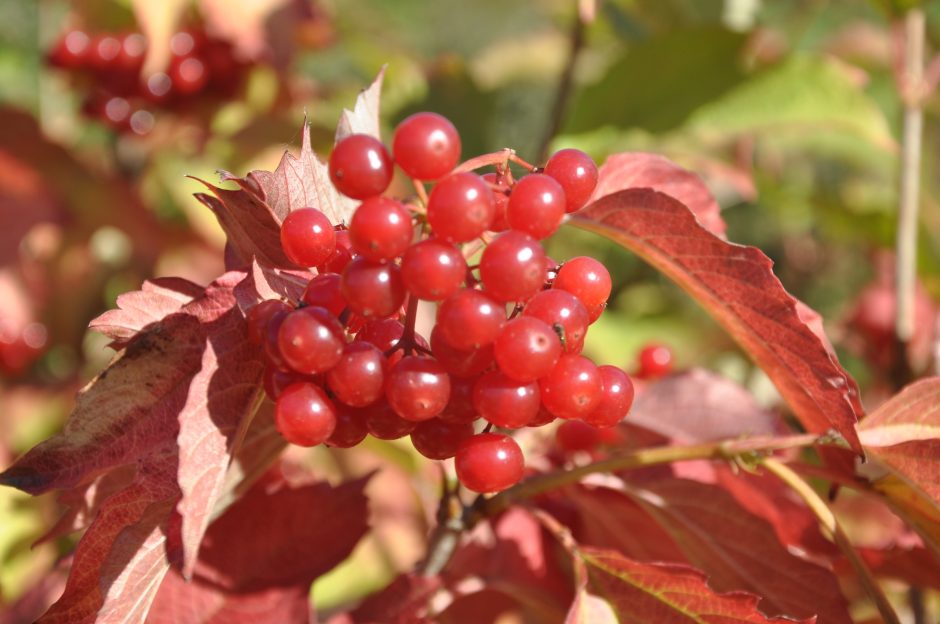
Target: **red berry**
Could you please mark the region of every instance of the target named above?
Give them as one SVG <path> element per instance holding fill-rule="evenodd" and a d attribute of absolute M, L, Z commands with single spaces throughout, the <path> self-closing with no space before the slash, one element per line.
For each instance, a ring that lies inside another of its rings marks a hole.
<path fill-rule="evenodd" d="M 265 300 L 250 308 L 247 314 L 247 322 L 249 342 L 256 345 L 262 345 L 264 341 L 265 330 L 268 323 L 272 316 L 278 312 L 288 313 L 292 308 L 281 300 Z"/>
<path fill-rule="evenodd" d="M 496 300 L 504 302 L 525 301 L 537 293 L 543 286 L 547 276 L 545 268 L 545 254 L 539 242 L 526 234 L 516 231 L 511 231 L 501 234 L 488 245 L 480 258 L 480 275 L 485 291 Z"/>
<path fill-rule="evenodd" d="M 347 265 L 342 274 L 341 291 L 349 307 L 352 311 L 365 317 L 386 317 L 396 313 L 404 302 L 407 293 L 401 277 L 399 266 L 392 264 L 372 262 L 364 258 L 356 258 Z"/>
<path fill-rule="evenodd" d="M 586 452 L 593 452 L 601 443 L 601 437 L 599 429 L 593 426 L 580 421 L 565 421 L 560 424 L 556 431 L 556 443 L 561 450 L 567 453 Z"/>
<path fill-rule="evenodd" d="M 495 206 L 493 194 L 487 184 L 477 175 L 467 172 L 450 175 L 436 184 L 430 194 L 427 207 L 427 219 L 434 233 L 440 238 L 457 243 L 473 240 L 490 228 L 495 215 Z"/>
<path fill-rule="evenodd" d="M 346 307 L 346 303 L 341 292 L 341 276 L 334 273 L 322 273 L 312 278 L 307 285 L 302 296 L 302 300 L 305 304 L 324 308 L 338 318 Z"/>
<path fill-rule="evenodd" d="M 539 411 L 536 415 L 527 425 L 529 427 L 540 427 L 551 423 L 555 421 L 556 417 L 547 410 L 544 405 L 540 407 Z"/>
<path fill-rule="evenodd" d="M 380 351 L 384 352 L 390 349 L 397 343 L 404 333 L 404 325 L 396 319 L 381 319 L 369 322 L 360 330 L 355 339 L 357 341 L 365 341 L 378 347 Z"/>
<path fill-rule="evenodd" d="M 557 180 L 564 190 L 566 198 L 566 211 L 570 213 L 578 210 L 585 205 L 596 187 L 598 179 L 598 169 L 592 158 L 578 149 L 561 149 L 551 156 L 544 169 L 544 173 Z"/>
<path fill-rule="evenodd" d="M 448 297 L 460 289 L 466 279 L 467 264 L 459 249 L 453 245 L 437 239 L 428 239 L 410 246 L 402 259 L 401 268 L 403 281 L 410 292 L 418 298 L 430 301 L 439 301 Z"/>
<path fill-rule="evenodd" d="M 588 312 L 575 296 L 563 290 L 552 289 L 541 291 L 529 300 L 523 310 L 523 315 L 537 318 L 550 325 L 560 336 L 564 353 L 577 353 L 581 351 L 589 322 Z"/>
<path fill-rule="evenodd" d="M 638 369 L 636 373 L 637 377 L 643 379 L 653 379 L 669 375 L 673 369 L 673 355 L 671 350 L 668 346 L 659 344 L 651 344 L 644 347 L 638 355 Z"/>
<path fill-rule="evenodd" d="M 54 66 L 65 69 L 82 69 L 90 62 L 91 44 L 91 38 L 84 32 L 77 30 L 72 30 L 59 40 L 49 54 L 49 62 Z"/>
<path fill-rule="evenodd" d="M 478 377 L 463 378 L 457 377 L 451 377 L 451 391 L 448 404 L 438 417 L 442 421 L 453 423 L 474 423 L 479 417 L 472 403 L 473 390 Z"/>
<path fill-rule="evenodd" d="M 504 490 L 518 482 L 524 474 L 524 461 L 521 449 L 513 439 L 506 435 L 495 433 L 482 433 L 463 440 L 455 457 L 455 466 L 458 479 L 466 488 L 479 493 L 494 493 Z"/>
<path fill-rule="evenodd" d="M 316 307 L 305 307 L 289 313 L 281 324 L 278 333 L 278 345 L 281 356 L 291 369 L 297 372 L 310 375 L 325 372 L 337 364 L 342 357 L 344 346 L 344 331 L 338 320 L 324 308 Z"/>
<path fill-rule="evenodd" d="M 497 185 L 500 189 L 492 189 L 494 198 L 495 215 L 489 230 L 496 232 L 500 232 L 510 229 L 507 212 L 509 197 L 507 192 L 509 187 L 504 178 L 496 173 L 491 172 L 483 175 L 483 180 L 491 184 Z"/>
<path fill-rule="evenodd" d="M 473 406 L 480 415 L 489 422 L 499 427 L 514 429 L 524 427 L 538 414 L 541 404 L 538 384 L 514 381 L 500 372 L 493 371 L 485 374 L 478 379 L 473 390 Z"/>
<path fill-rule="evenodd" d="M 336 424 L 333 432 L 326 442 L 327 446 L 338 448 L 351 448 L 361 443 L 368 433 L 365 413 L 361 410 L 337 403 L 335 409 Z"/>
<path fill-rule="evenodd" d="M 435 357 L 450 374 L 459 377 L 474 377 L 491 367 L 494 361 L 494 352 L 492 344 L 481 347 L 464 350 L 457 349 L 452 346 L 444 339 L 440 324 L 434 326 L 431 333 L 431 349 Z"/>
<path fill-rule="evenodd" d="M 289 308 L 278 310 L 271 314 L 264 328 L 264 338 L 263 343 L 264 355 L 268 363 L 280 370 L 290 372 L 290 367 L 284 359 L 280 351 L 279 340 L 279 330 L 284 321 L 293 309 Z"/>
<path fill-rule="evenodd" d="M 298 382 L 287 386 L 277 400 L 275 410 L 275 423 L 278 430 L 288 442 L 301 446 L 309 447 L 318 445 L 326 441 L 333 432 L 336 424 L 335 408 L 321 388 L 313 383 L 305 382 Z"/>
<path fill-rule="evenodd" d="M 457 130 L 449 120 L 438 114 L 430 112 L 420 112 L 410 116 L 399 124 L 393 136 L 392 149 L 395 161 L 409 177 L 419 180 L 435 180 L 449 173 L 458 163 L 461 150 L 461 142 Z"/>
<path fill-rule="evenodd" d="M 205 65 L 201 59 L 194 57 L 175 58 L 171 64 L 168 72 L 172 81 L 175 91 L 184 96 L 192 96 L 202 91 L 208 82 L 208 73 Z"/>
<path fill-rule="evenodd" d="M 149 101 L 158 104 L 166 102 L 172 96 L 173 88 L 173 81 L 167 73 L 161 72 L 156 72 L 146 77 L 141 86 L 141 95 Z"/>
<path fill-rule="evenodd" d="M 346 405 L 354 407 L 364 407 L 380 399 L 384 392 L 385 370 L 386 361 L 382 351 L 370 343 L 363 341 L 346 344 L 341 358 L 327 374 L 327 383 L 337 400 Z"/>
<path fill-rule="evenodd" d="M 612 286 L 611 278 L 609 273 L 602 263 L 593 258 L 585 256 L 579 256 L 565 262 L 559 270 L 553 282 L 553 288 L 567 291 L 575 295 L 589 312 L 591 322 L 595 321 L 603 310 L 610 294 Z"/>
<path fill-rule="evenodd" d="M 467 288 L 459 291 L 445 300 L 438 309 L 437 322 L 441 332 L 441 337 L 456 350 L 469 350 L 487 346 L 493 342 L 506 321 L 505 307 L 481 291 Z"/>
<path fill-rule="evenodd" d="M 494 343 L 494 355 L 499 368 L 508 378 L 523 382 L 534 381 L 550 373 L 562 352 L 560 340 L 554 330 L 542 320 L 532 316 L 519 316 L 506 324 Z"/>
<path fill-rule="evenodd" d="M 561 357 L 551 373 L 539 381 L 542 402 L 547 410 L 557 417 L 565 419 L 580 419 L 592 412 L 600 403 L 602 391 L 602 378 L 595 364 L 585 357 L 579 355 L 569 354 Z"/>
<path fill-rule="evenodd" d="M 90 45 L 89 56 L 89 62 L 93 70 L 102 73 L 112 70 L 122 50 L 122 44 L 119 39 L 111 35 L 101 35 L 93 38 Z"/>
<path fill-rule="evenodd" d="M 299 266 L 308 267 L 320 265 L 331 256 L 335 248 L 335 234 L 331 223 L 325 214 L 314 208 L 307 207 L 292 211 L 285 219 L 281 227 L 280 238 L 283 251 L 290 261 Z"/>
<path fill-rule="evenodd" d="M 554 178 L 543 174 L 530 174 L 519 180 L 513 188 L 508 203 L 507 211 L 508 221 L 512 229 L 524 232 L 537 239 L 546 238 L 556 231 L 565 215 L 566 200 L 563 188 Z"/>
<path fill-rule="evenodd" d="M 335 238 L 335 247 L 333 252 L 322 264 L 317 266 L 318 273 L 341 273 L 345 267 L 353 259 L 353 253 L 348 229 L 344 230 L 335 230 L 334 234 Z"/>
<path fill-rule="evenodd" d="M 361 410 L 366 415 L 366 425 L 370 434 L 377 439 L 386 440 L 393 440 L 401 438 L 413 431 L 417 423 L 400 417 L 395 413 L 387 401 L 379 401 Z"/>
<path fill-rule="evenodd" d="M 349 235 L 353 249 L 367 259 L 374 261 L 390 260 L 403 254 L 410 244 L 414 234 L 410 212 L 398 202 L 384 197 L 374 196 L 364 200 L 354 213 L 349 224 Z"/>
<path fill-rule="evenodd" d="M 615 426 L 627 415 L 633 402 L 634 396 L 634 387 L 628 375 L 616 366 L 605 365 L 598 368 L 602 383 L 601 397 L 597 407 L 583 417 L 583 421 L 596 427 L 605 428 Z"/>
<path fill-rule="evenodd" d="M 385 147 L 379 139 L 366 134 L 354 134 L 344 138 L 335 145 L 329 161 L 329 176 L 335 187 L 346 196 L 356 199 L 364 199 L 374 195 L 379 195 L 386 190 L 391 180 L 393 172 L 393 164 Z"/>
<path fill-rule="evenodd" d="M 443 460 L 454 456 L 464 440 L 474 435 L 473 424 L 463 423 L 445 422 L 438 418 L 419 423 L 411 434 L 411 440 L 414 447 L 421 455 L 434 460 Z"/>
<path fill-rule="evenodd" d="M 299 381 L 308 381 L 316 383 L 316 378 L 311 376 L 306 376 L 293 372 L 288 372 L 280 370 L 273 366 L 267 365 L 263 375 L 263 385 L 266 395 L 272 400 L 276 401 L 288 386 Z"/>
<path fill-rule="evenodd" d="M 385 392 L 389 403 L 394 411 L 402 418 L 417 422 L 433 418 L 442 412 L 447 404 L 450 393 L 450 379 L 443 367 L 433 358 L 427 357 L 405 356 L 388 373 Z"/>
<path fill-rule="evenodd" d="M 117 61 L 121 71 L 128 74 L 136 75 L 140 70 L 143 64 L 147 49 L 147 39 L 141 33 L 130 33 L 123 37 L 121 41 L 121 50 Z"/>

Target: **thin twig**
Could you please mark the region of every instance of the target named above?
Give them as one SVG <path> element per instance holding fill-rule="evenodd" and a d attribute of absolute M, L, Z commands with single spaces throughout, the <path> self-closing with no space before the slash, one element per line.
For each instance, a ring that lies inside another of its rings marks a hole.
<path fill-rule="evenodd" d="M 552 140 L 558 132 L 564 120 L 568 107 L 576 64 L 584 43 L 585 20 L 583 11 L 578 10 L 573 20 L 569 34 L 569 49 L 567 58 L 556 88 L 554 100 L 547 125 L 538 148 L 539 162 L 544 162 L 548 155 L 548 150 Z"/>
<path fill-rule="evenodd" d="M 881 587 L 874 578 L 864 561 L 852 545 L 832 511 L 823 499 L 799 475 L 784 464 L 772 458 L 768 458 L 763 461 L 762 465 L 799 495 L 818 519 L 820 524 L 840 549 L 855 571 L 863 587 L 875 604 L 884 622 L 891 624 L 900 624 L 900 620 L 884 593 Z"/>
<path fill-rule="evenodd" d="M 917 229 L 920 181 L 920 169 L 922 145 L 925 18 L 922 9 L 912 9 L 906 14 L 903 28 L 904 46 L 900 84 L 904 107 L 900 170 L 900 189 L 896 248 L 897 256 L 896 279 L 896 336 L 903 346 L 901 355 L 906 356 L 906 346 L 914 333 L 914 303 L 916 272 Z"/>
<path fill-rule="evenodd" d="M 643 449 L 620 455 L 572 469 L 546 473 L 532 477 L 493 497 L 479 500 L 475 505 L 478 516 L 491 516 L 517 502 L 578 481 L 591 474 L 614 472 L 689 460 L 712 459 L 726 460 L 751 455 L 758 455 L 780 450 L 805 447 L 822 442 L 818 436 L 812 433 L 783 437 L 765 437 L 736 440 L 728 440 L 688 446 L 666 446 Z"/>

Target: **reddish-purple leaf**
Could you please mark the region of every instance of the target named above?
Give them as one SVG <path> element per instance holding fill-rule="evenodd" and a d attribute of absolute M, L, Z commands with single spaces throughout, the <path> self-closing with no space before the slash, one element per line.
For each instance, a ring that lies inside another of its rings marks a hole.
<path fill-rule="evenodd" d="M 835 428 L 857 452 L 861 448 L 854 426 L 859 414 L 856 384 L 822 342 L 801 319 L 795 298 L 788 294 L 771 270 L 772 263 L 759 249 L 727 243 L 702 227 L 686 206 L 665 194 L 647 189 L 632 189 L 604 196 L 575 215 L 571 222 L 579 227 L 608 237 L 634 252 L 658 269 L 689 293 L 731 334 L 773 381 L 797 417 L 808 430 L 821 434 Z"/>
<path fill-rule="evenodd" d="M 198 580 L 187 582 L 177 570 L 171 570 L 162 583 L 146 620 L 146 624 L 256 624 L 260 622 L 276 622 L 280 624 L 307 624 L 312 621 L 308 588 L 300 586 L 284 588 L 277 587 L 250 593 L 231 593 Z"/>
<path fill-rule="evenodd" d="M 757 608 L 758 597 L 744 592 L 719 593 L 713 590 L 702 573 L 685 565 L 636 562 L 613 551 L 585 547 L 578 550 L 581 563 L 586 569 L 580 573 L 582 586 L 566 624 L 598 624 L 604 622 L 647 622 L 659 624 L 687 624 L 691 622 L 706 624 L 763 624 L 783 620 L 764 616 Z M 604 620 L 583 618 L 586 612 L 593 618 L 603 612 L 597 604 L 585 612 L 584 603 L 593 599 L 606 602 L 616 617 Z M 804 622 L 813 623 L 816 618 L 806 618 Z"/>
<path fill-rule="evenodd" d="M 266 202 L 281 222 L 291 211 L 306 207 L 313 207 L 325 213 L 333 224 L 348 222 L 352 212 L 359 203 L 340 194 L 331 183 L 329 176 L 327 166 L 318 159 L 311 146 L 309 128 L 305 122 L 303 129 L 303 137 L 299 159 L 286 151 L 274 172 L 253 172 L 250 177 L 260 190 Z"/>
<path fill-rule="evenodd" d="M 347 621 L 357 624 L 423 624 L 432 622 L 426 615 L 430 599 L 444 586 L 440 578 L 424 576 L 414 573 L 408 573 L 400 576 L 382 590 L 370 596 L 349 615 Z"/>
<path fill-rule="evenodd" d="M 877 577 L 897 579 L 906 582 L 909 586 L 929 587 L 936 590 L 940 590 L 940 563 L 927 548 L 921 547 L 904 548 L 895 545 L 884 549 L 874 548 L 858 548 L 859 552 L 873 573 Z M 846 575 L 854 575 L 855 571 L 846 563 L 842 567 Z"/>
<path fill-rule="evenodd" d="M 308 283 L 313 275 L 307 271 L 289 270 L 278 269 L 256 260 L 251 263 L 250 273 L 235 287 L 234 292 L 240 309 L 245 312 L 261 301 L 269 299 L 280 299 L 293 302 L 299 301 Z"/>
<path fill-rule="evenodd" d="M 89 328 L 99 332 L 111 338 L 113 348 L 120 348 L 145 327 L 179 310 L 204 292 L 205 288 L 182 278 L 167 277 L 144 281 L 141 290 L 122 294 L 117 297 L 117 309 L 107 311 L 90 322 Z"/>
<path fill-rule="evenodd" d="M 933 377 L 915 382 L 883 404 L 859 424 L 859 435 L 868 453 L 891 470 L 906 487 L 876 484 L 876 488 L 883 492 L 892 504 L 908 510 L 916 515 L 940 516 L 940 377 Z M 925 528 L 914 522 L 925 538 L 936 549 L 935 539 L 940 536 L 940 531 L 923 532 Z"/>
<path fill-rule="evenodd" d="M 703 181 L 697 174 L 683 168 L 659 154 L 643 152 L 629 152 L 611 155 L 602 167 L 597 186 L 592 196 L 592 202 L 622 190 L 644 188 L 655 190 L 670 196 L 687 206 L 696 217 L 702 226 L 717 235 L 723 237 L 727 226 L 720 214 L 720 207 Z"/>
<path fill-rule="evenodd" d="M 298 268 L 285 256 L 280 243 L 280 224 L 283 219 L 273 212 L 271 207 L 259 197 L 244 190 L 234 190 L 222 189 L 202 180 L 196 179 L 208 188 L 214 194 L 196 193 L 195 197 L 213 212 L 227 236 L 229 254 L 236 257 L 240 264 L 239 268 L 245 268 L 255 257 L 275 267 Z"/>
<path fill-rule="evenodd" d="M 745 590 L 761 596 L 760 608 L 765 614 L 807 618 L 816 615 L 823 621 L 851 623 L 838 583 L 831 571 L 802 559 L 789 552 L 778 540 L 771 525 L 742 508 L 723 488 L 683 479 L 667 479 L 625 486 L 626 492 L 663 526 L 690 562 L 708 575 L 710 585 L 718 591 Z"/>
<path fill-rule="evenodd" d="M 231 591 L 251 592 L 267 588 L 299 585 L 309 586 L 312 581 L 345 559 L 368 529 L 368 515 L 367 500 L 363 492 L 368 481 L 368 477 L 333 487 L 323 482 L 291 488 L 282 480 L 262 479 L 244 496 L 230 506 L 223 515 L 211 525 L 201 549 L 195 575 L 202 580 Z"/>
<path fill-rule="evenodd" d="M 83 390 L 63 432 L 34 448 L 0 476 L 0 482 L 36 494 L 53 489 L 72 490 L 82 499 L 94 490 L 89 487 L 100 479 L 110 478 L 110 496 L 89 506 L 85 513 L 96 514 L 76 550 L 73 570 L 62 598 L 47 612 L 47 622 L 75 622 L 126 614 L 126 621 L 142 621 L 168 564 L 184 555 L 192 561 L 212 512 L 222 494 L 231 457 L 241 439 L 235 434 L 254 404 L 263 367 L 256 350 L 246 340 L 244 319 L 235 304 L 232 288 L 245 274 L 230 272 L 209 286 L 204 294 L 160 321 L 152 322 L 132 338 L 107 369 Z"/>
<path fill-rule="evenodd" d="M 784 425 L 777 416 L 759 406 L 751 393 L 733 381 L 702 369 L 693 369 L 684 373 L 665 378 L 649 386 L 638 395 L 627 421 L 666 436 L 675 442 L 688 443 L 701 442 L 746 436 L 775 435 L 784 430 Z"/>
<path fill-rule="evenodd" d="M 347 557 L 367 530 L 368 509 L 364 491 L 368 478 L 353 481 L 334 488 L 323 482 L 291 486 L 273 469 L 209 527 L 193 582 L 187 583 L 175 569 L 163 580 L 147 623 L 186 624 L 220 624 L 267 621 L 289 624 L 302 624 L 310 621 L 309 589 L 311 582 Z"/>

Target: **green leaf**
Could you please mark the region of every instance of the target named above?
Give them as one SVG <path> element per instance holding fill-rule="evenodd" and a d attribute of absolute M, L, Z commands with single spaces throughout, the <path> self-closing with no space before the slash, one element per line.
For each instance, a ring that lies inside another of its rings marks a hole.
<path fill-rule="evenodd" d="M 883 113 L 844 67 L 829 59 L 797 55 L 765 71 L 731 91 L 719 100 L 705 106 L 692 115 L 688 123 L 689 129 L 705 134 L 720 134 L 729 135 L 792 132 L 801 132 L 813 135 L 822 132 L 846 132 L 860 136 L 883 148 L 890 148 L 894 143 L 888 124 Z"/>
<path fill-rule="evenodd" d="M 564 129 L 566 133 L 585 132 L 606 124 L 626 128 L 637 127 L 656 132 L 663 132 L 679 126 L 700 107 L 718 98 L 741 81 L 744 77 L 738 61 L 745 40 L 743 36 L 721 28 L 705 27 L 674 31 L 642 42 L 630 48 L 607 72 L 601 81 L 585 89 L 574 102 L 569 120 Z"/>

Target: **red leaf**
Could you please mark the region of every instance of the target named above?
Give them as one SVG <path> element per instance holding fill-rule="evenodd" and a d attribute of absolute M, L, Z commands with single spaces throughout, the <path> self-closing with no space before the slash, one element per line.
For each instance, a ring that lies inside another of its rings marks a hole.
<path fill-rule="evenodd" d="M 263 479 L 213 523 L 202 546 L 196 574 L 202 580 L 231 591 L 250 592 L 268 588 L 301 585 L 309 586 L 312 581 L 345 559 L 368 528 L 367 500 L 363 492 L 368 481 L 367 477 L 334 488 L 323 482 L 292 488 L 285 483 Z"/>
<path fill-rule="evenodd" d="M 661 434 L 677 442 L 690 443 L 759 435 L 774 436 L 783 430 L 783 423 L 775 415 L 760 407 L 750 392 L 731 380 L 702 369 L 694 369 L 685 373 L 668 377 L 648 386 L 638 395 L 628 418 L 629 422 Z"/>
<path fill-rule="evenodd" d="M 761 597 L 761 611 L 771 615 L 785 615 L 806 618 L 816 615 L 824 622 L 851 622 L 836 579 L 830 571 L 795 556 L 779 543 L 773 529 L 768 523 L 745 510 L 722 488 L 683 479 L 668 479 L 626 486 L 626 492 L 662 525 L 692 564 L 708 575 L 710 585 L 719 591 L 746 590 Z"/>
<path fill-rule="evenodd" d="M 308 283 L 313 275 L 306 271 L 296 271 L 278 269 L 254 259 L 251 266 L 251 272 L 235 287 L 234 292 L 240 309 L 245 312 L 261 301 L 269 299 L 281 299 L 286 301 L 295 302 L 299 301 Z"/>
<path fill-rule="evenodd" d="M 640 563 L 629 559 L 615 552 L 585 547 L 578 550 L 586 570 L 582 574 L 579 597 L 567 619 L 567 624 L 593 624 L 604 621 L 596 619 L 597 605 L 589 612 L 596 614 L 589 619 L 584 618 L 584 602 L 594 596 L 608 603 L 616 617 L 609 622 L 654 622 L 658 624 L 685 624 L 689 622 L 716 624 L 763 623 L 781 621 L 775 618 L 768 618 L 757 610 L 758 597 L 743 592 L 717 593 L 710 588 L 703 573 L 687 566 L 670 564 Z M 808 618 L 804 622 L 814 622 L 816 618 Z"/>
<path fill-rule="evenodd" d="M 800 318 L 796 300 L 786 292 L 771 270 L 772 262 L 756 248 L 727 243 L 702 227 L 687 207 L 669 196 L 647 189 L 633 189 L 604 196 L 575 215 L 572 224 L 608 237 L 636 253 L 674 281 L 696 299 L 731 334 L 773 381 L 798 418 L 808 430 L 822 434 L 834 428 L 859 452 L 861 448 L 854 428 L 859 412 L 855 383 L 821 341 Z"/>
<path fill-rule="evenodd" d="M 90 322 L 89 327 L 111 338 L 113 348 L 120 348 L 145 327 L 179 310 L 204 292 L 205 288 L 181 278 L 167 277 L 144 281 L 140 291 L 133 291 L 119 295 L 116 302 L 119 309 L 107 311 Z"/>
<path fill-rule="evenodd" d="M 367 530 L 368 510 L 364 490 L 368 477 L 334 488 L 323 482 L 290 487 L 282 478 L 271 474 L 254 486 L 210 526 L 197 568 L 196 578 L 188 584 L 175 569 L 163 581 L 147 621 L 153 624 L 221 624 L 266 621 L 288 624 L 310 621 L 309 589 L 311 582 L 347 557 Z"/>
<path fill-rule="evenodd" d="M 929 587 L 940 590 L 940 564 L 934 556 L 924 547 L 904 548 L 897 546 L 893 546 L 885 549 L 871 548 L 858 548 L 859 552 L 875 576 L 896 579 L 906 582 L 909 586 Z M 846 563 L 842 566 L 848 575 L 854 575 L 855 571 Z"/>
<path fill-rule="evenodd" d="M 347 222 L 358 203 L 340 194 L 330 182 L 327 166 L 317 158 L 311 147 L 309 126 L 305 123 L 302 133 L 303 137 L 299 159 L 286 151 L 274 172 L 255 171 L 249 177 L 260 190 L 264 199 L 281 221 L 292 211 L 304 207 L 314 207 L 326 214 L 333 224 Z"/>
<path fill-rule="evenodd" d="M 280 242 L 280 224 L 284 217 L 278 215 L 259 197 L 244 190 L 234 190 L 222 189 L 202 180 L 196 179 L 210 189 L 214 196 L 196 192 L 195 197 L 213 212 L 227 236 L 228 248 L 240 261 L 242 267 L 247 266 L 256 257 L 270 265 L 293 268 L 297 268 L 284 254 Z"/>
<path fill-rule="evenodd" d="M 727 226 L 720 214 L 720 207 L 705 184 L 698 175 L 681 167 L 659 154 L 640 152 L 629 152 L 611 155 L 601 168 L 599 180 L 592 197 L 592 202 L 622 190 L 644 188 L 655 190 L 674 198 L 689 208 L 703 227 L 723 238 Z"/>
<path fill-rule="evenodd" d="M 570 585 L 555 556 L 556 542 L 543 531 L 541 523 L 528 511 L 519 507 L 512 507 L 498 517 L 477 527 L 471 540 L 457 551 L 443 575 L 449 586 L 455 586 L 463 579 L 471 577 L 480 579 L 487 589 L 494 589 L 511 597 L 519 612 L 526 614 L 527 621 L 559 621 L 571 600 Z"/>
<path fill-rule="evenodd" d="M 251 593 L 235 594 L 198 581 L 186 582 L 176 570 L 171 570 L 162 583 L 147 619 L 147 624 L 256 624 L 260 622 L 276 622 L 280 624 L 306 624 L 311 621 L 310 605 L 307 587 L 272 588 Z"/>
<path fill-rule="evenodd" d="M 932 377 L 915 382 L 883 404 L 859 424 L 859 435 L 867 452 L 891 470 L 908 487 L 875 487 L 885 494 L 893 504 L 920 514 L 940 515 L 940 406 L 940 377 Z M 928 534 L 925 539 L 933 540 Z"/>
<path fill-rule="evenodd" d="M 357 624 L 422 624 L 431 622 L 425 615 L 431 598 L 443 585 L 439 577 L 427 577 L 409 572 L 398 577 L 384 589 L 370 596 L 349 615 L 351 621 Z"/>
<path fill-rule="evenodd" d="M 106 474 L 121 473 L 115 480 L 126 484 L 99 503 L 97 514 L 76 549 L 73 570 L 62 598 L 47 612 L 46 621 L 78 622 L 117 613 L 142 620 L 168 564 L 182 553 L 192 561 L 214 506 L 224 492 L 226 471 L 239 442 L 238 427 L 250 411 L 263 367 L 256 351 L 245 339 L 244 319 L 236 307 L 231 288 L 244 274 L 230 273 L 208 287 L 205 293 L 173 314 L 146 326 L 118 353 L 111 365 L 80 393 L 75 410 L 61 433 L 37 446 L 0 476 L 0 482 L 35 494 L 54 489 L 88 491 L 89 485 Z"/>

